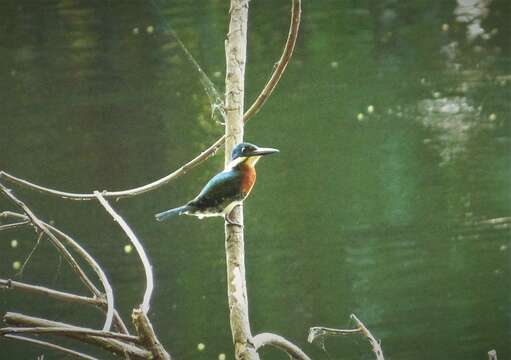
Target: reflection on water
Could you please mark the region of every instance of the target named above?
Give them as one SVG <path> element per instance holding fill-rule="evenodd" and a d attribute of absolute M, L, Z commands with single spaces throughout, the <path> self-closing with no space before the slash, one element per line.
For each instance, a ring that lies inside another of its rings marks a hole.
<path fill-rule="evenodd" d="M 435 145 L 437 147 L 442 159 L 440 166 L 456 159 L 456 157 L 461 156 L 466 152 L 466 148 L 471 138 L 477 135 L 477 131 L 480 131 L 492 125 L 491 123 L 480 123 L 481 116 L 480 112 L 471 105 L 467 103 L 468 99 L 461 97 L 448 98 L 428 99 L 420 101 L 418 105 L 419 111 L 419 118 L 424 126 L 433 130 Z M 428 143 L 431 139 L 424 139 Z"/>
<path fill-rule="evenodd" d="M 510 139 L 511 83 L 509 4 L 504 0 L 456 0 L 432 3 L 420 1 L 387 1 L 358 4 L 346 1 L 304 2 L 302 30 L 295 56 L 273 97 L 245 131 L 248 140 L 281 148 L 280 155 L 259 166 L 258 184 L 246 206 L 247 265 L 253 332 L 274 331 L 293 339 L 315 358 L 371 358 L 366 342 L 357 338 L 328 339 L 325 344 L 328 354 L 305 343 L 308 326 L 349 327 L 349 314 L 355 312 L 382 341 L 384 352 L 393 359 L 483 359 L 487 350 L 496 348 L 501 359 L 511 357 L 510 237 L 511 193 Z M 164 1 L 159 9 L 145 2 L 50 0 L 43 2 L 0 2 L 0 103 L 3 115 L 0 124 L 0 168 L 42 184 L 65 190 L 121 189 L 147 183 L 177 168 L 219 136 L 223 129 L 211 119 L 210 103 L 196 71 L 160 19 L 166 18 L 218 89 L 223 88 L 227 3 L 215 1 Z M 155 223 L 153 213 L 188 200 L 205 181 L 223 165 L 219 155 L 197 170 L 153 193 L 115 204 L 146 245 L 154 266 L 157 286 L 151 315 L 162 340 L 177 359 L 233 357 L 228 321 L 222 221 L 181 218 L 166 224 Z M 142 272 L 122 235 L 96 204 L 69 202 L 16 190 L 41 216 L 73 234 L 103 264 L 116 288 L 117 301 L 126 316 L 142 295 Z M 288 27 L 288 3 L 252 2 L 247 73 L 247 104 L 258 94 L 279 55 Z M 95 326 L 102 322 L 97 312 L 1 292 L 0 311 L 11 310 Z M 71 291 L 81 290 L 48 244 L 42 243 L 25 269 L 23 280 Z M 0 233 L 0 275 L 12 277 L 34 245 L 30 231 Z M 43 351 L 1 341 L 2 351 L 11 358 L 32 358 Z M 264 359 L 282 359 L 280 353 L 265 351 Z M 9 208 L 3 198 L 0 209 Z"/>
<path fill-rule="evenodd" d="M 486 18 L 489 12 L 489 6 L 493 0 L 457 0 L 457 5 L 454 11 L 456 17 L 456 21 L 458 22 L 467 24 L 467 31 L 466 35 L 468 40 L 472 41 L 480 37 L 486 41 L 490 38 L 491 34 L 486 31 L 485 30 L 482 25 L 482 21 Z"/>

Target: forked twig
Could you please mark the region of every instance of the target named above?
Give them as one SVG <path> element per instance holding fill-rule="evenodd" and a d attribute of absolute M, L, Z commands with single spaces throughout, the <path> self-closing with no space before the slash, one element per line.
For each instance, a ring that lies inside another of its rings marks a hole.
<path fill-rule="evenodd" d="M 317 339 L 326 336 L 342 336 L 356 334 L 362 334 L 367 338 L 371 345 L 372 349 L 376 356 L 376 360 L 384 360 L 383 352 L 380 344 L 378 340 L 376 340 L 372 334 L 362 322 L 357 318 L 355 314 L 353 314 L 349 317 L 355 321 L 357 325 L 357 329 L 338 329 L 322 327 L 313 327 L 309 329 L 308 343 L 312 343 Z"/>
<path fill-rule="evenodd" d="M 379 341 L 375 339 L 375 338 L 366 326 L 357 318 L 355 314 L 351 314 L 351 318 L 356 322 L 358 327 L 366 338 L 368 338 L 369 341 L 372 347 L 372 349 L 376 356 L 377 360 L 384 360 L 383 352 Z"/>

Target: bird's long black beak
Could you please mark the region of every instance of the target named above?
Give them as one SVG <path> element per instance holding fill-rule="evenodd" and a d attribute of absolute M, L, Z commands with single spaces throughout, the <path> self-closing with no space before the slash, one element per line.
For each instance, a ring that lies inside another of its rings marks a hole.
<path fill-rule="evenodd" d="M 251 153 L 247 156 L 261 156 L 268 155 L 272 154 L 280 152 L 279 151 L 278 149 L 270 148 L 264 148 L 260 147 L 256 149 L 250 152 Z"/>

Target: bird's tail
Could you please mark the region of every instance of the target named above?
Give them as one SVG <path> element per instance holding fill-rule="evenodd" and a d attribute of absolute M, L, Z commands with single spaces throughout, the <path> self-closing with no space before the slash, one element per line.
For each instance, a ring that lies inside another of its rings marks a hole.
<path fill-rule="evenodd" d="M 189 208 L 188 204 L 183 206 L 179 207 L 162 212 L 155 215 L 156 220 L 161 222 L 162 221 L 166 220 L 175 216 L 181 215 L 185 213 Z"/>

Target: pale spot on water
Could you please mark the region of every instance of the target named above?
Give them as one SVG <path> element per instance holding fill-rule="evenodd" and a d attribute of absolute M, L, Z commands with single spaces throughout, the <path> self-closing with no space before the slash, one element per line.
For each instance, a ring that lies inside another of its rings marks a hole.
<path fill-rule="evenodd" d="M 131 253 L 133 249 L 132 250 L 132 245 L 130 244 L 126 244 L 124 247 L 124 252 L 127 254 Z"/>

